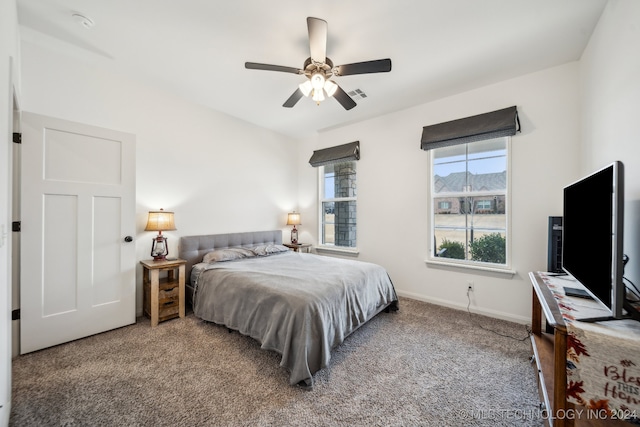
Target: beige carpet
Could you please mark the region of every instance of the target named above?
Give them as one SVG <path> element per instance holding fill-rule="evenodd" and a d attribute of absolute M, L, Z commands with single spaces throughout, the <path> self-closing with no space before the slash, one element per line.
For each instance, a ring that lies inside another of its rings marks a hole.
<path fill-rule="evenodd" d="M 288 372 L 280 366 L 278 353 L 262 350 L 256 341 L 222 327 L 200 321 L 192 315 L 162 323 L 151 329 L 148 319 L 141 319 L 134 325 L 19 357 L 13 361 L 12 426 L 426 426 L 540 426 L 535 372 L 528 360 L 531 354 L 529 342 L 504 337 L 483 329 L 479 325 L 519 338 L 527 336 L 524 326 L 403 298 L 397 313 L 382 313 L 349 337 L 333 351 L 331 365 L 315 374 L 315 389 L 308 391 L 288 385 Z"/>

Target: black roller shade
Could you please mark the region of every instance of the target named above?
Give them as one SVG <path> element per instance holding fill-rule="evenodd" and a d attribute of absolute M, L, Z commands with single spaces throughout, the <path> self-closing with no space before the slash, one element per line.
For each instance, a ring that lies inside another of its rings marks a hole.
<path fill-rule="evenodd" d="M 309 161 L 310 164 L 314 167 L 335 163 L 357 160 L 361 159 L 360 158 L 359 141 L 358 141 L 314 151 Z"/>
<path fill-rule="evenodd" d="M 520 130 L 520 125 L 516 106 L 469 117 L 424 127 L 421 142 L 421 150 L 428 150 L 448 146 L 513 135 Z"/>

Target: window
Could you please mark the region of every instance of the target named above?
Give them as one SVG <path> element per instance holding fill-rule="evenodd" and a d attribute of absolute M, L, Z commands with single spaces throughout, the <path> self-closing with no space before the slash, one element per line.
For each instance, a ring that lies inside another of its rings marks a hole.
<path fill-rule="evenodd" d="M 332 246 L 337 248 L 356 249 L 356 202 L 357 198 L 356 175 L 356 161 L 348 161 L 319 166 L 319 179 L 320 233 L 321 245 Z"/>
<path fill-rule="evenodd" d="M 431 206 L 432 218 L 431 225 L 433 248 L 432 258 L 440 261 L 491 266 L 492 267 L 507 268 L 509 264 L 508 247 L 509 238 L 508 231 L 509 218 L 508 203 L 509 161 L 508 157 L 510 137 L 503 137 L 493 139 L 437 148 L 430 150 L 431 166 Z"/>
<path fill-rule="evenodd" d="M 479 210 L 490 210 L 491 208 L 491 201 L 489 200 L 478 200 L 476 203 L 476 208 Z"/>

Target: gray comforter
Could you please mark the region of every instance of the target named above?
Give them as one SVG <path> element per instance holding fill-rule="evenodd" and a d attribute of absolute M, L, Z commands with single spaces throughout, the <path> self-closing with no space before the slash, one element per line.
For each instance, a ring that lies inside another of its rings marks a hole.
<path fill-rule="evenodd" d="M 195 264 L 192 276 L 194 286 L 193 309 L 196 316 L 204 320 L 227 326 L 259 341 L 263 349 L 274 350 L 282 355 L 281 365 L 290 370 L 290 384 L 304 382 L 308 387 L 313 385 L 313 374 L 329 364 L 331 349 L 340 344 L 347 336 L 390 304 L 397 305 L 396 292 L 385 269 L 376 264 L 294 252 L 285 252 L 279 254 L 233 261 Z"/>

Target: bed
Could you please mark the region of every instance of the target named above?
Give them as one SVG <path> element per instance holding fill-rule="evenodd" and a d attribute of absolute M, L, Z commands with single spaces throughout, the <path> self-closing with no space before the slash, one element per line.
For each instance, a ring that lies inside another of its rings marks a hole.
<path fill-rule="evenodd" d="M 398 309 L 398 299 L 393 285 L 385 269 L 379 265 L 365 262 L 290 251 L 282 245 L 282 230 L 181 237 L 179 244 L 179 257 L 187 261 L 186 295 L 195 315 L 203 320 L 225 326 L 257 340 L 263 349 L 276 351 L 282 355 L 281 365 L 290 371 L 289 383 L 308 387 L 313 387 L 313 374 L 329 364 L 332 349 L 343 342 L 345 338 L 382 311 L 394 311 Z"/>

